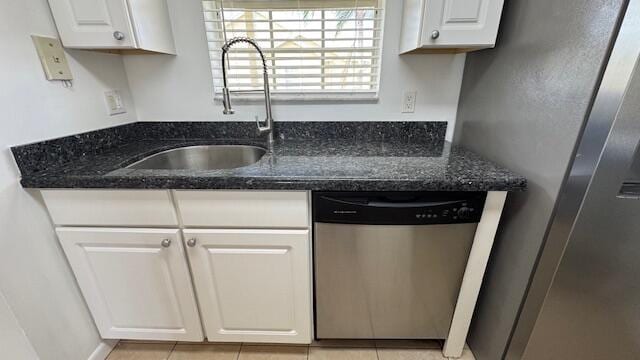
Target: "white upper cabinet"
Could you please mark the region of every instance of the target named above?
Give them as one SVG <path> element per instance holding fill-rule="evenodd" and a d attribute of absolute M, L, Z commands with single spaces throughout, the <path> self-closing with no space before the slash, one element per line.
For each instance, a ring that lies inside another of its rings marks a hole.
<path fill-rule="evenodd" d="M 499 26 L 504 0 L 405 0 L 400 48 L 400 53 L 421 52 L 463 52 L 494 47 Z"/>
<path fill-rule="evenodd" d="M 180 341 L 203 341 L 203 335 L 191 280 L 180 235 L 178 229 L 74 228 L 57 228 L 57 234 L 102 338 L 109 339 L 165 340 Z"/>
<path fill-rule="evenodd" d="M 117 50 L 139 50 L 162 53 L 175 54 L 175 48 L 167 6 L 166 0 L 48 0 L 62 41 L 66 48 Z"/>

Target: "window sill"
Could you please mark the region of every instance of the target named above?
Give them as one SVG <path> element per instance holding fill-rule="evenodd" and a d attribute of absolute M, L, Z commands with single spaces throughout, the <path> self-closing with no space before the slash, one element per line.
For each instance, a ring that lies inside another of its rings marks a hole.
<path fill-rule="evenodd" d="M 378 92 L 337 92 L 335 93 L 272 93 L 271 98 L 273 102 L 305 102 L 309 101 L 327 103 L 369 102 L 377 102 L 379 98 Z M 231 93 L 232 101 L 247 102 L 247 103 L 258 102 L 264 102 L 264 96 L 262 91 L 254 91 L 250 92 L 235 92 Z M 222 97 L 221 93 L 217 93 L 213 96 L 215 101 L 222 101 Z"/>

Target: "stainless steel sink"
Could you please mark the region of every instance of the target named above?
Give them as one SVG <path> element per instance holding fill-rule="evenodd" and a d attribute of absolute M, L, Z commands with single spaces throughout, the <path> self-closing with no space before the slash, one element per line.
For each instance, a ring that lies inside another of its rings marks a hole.
<path fill-rule="evenodd" d="M 266 152 L 266 150 L 260 147 L 240 145 L 206 145 L 204 146 L 192 146 L 173 149 L 165 151 L 152 155 L 130 165 L 126 168 L 137 169 L 164 169 L 175 170 L 179 169 L 200 170 L 231 169 L 250 165 L 259 161 Z"/>

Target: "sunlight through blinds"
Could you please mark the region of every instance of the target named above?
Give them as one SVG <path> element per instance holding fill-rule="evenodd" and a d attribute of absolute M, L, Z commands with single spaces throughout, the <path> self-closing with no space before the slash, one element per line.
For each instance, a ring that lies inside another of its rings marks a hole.
<path fill-rule="evenodd" d="M 204 0 L 203 5 L 207 38 L 215 89 L 218 94 L 222 86 L 221 69 L 221 48 L 226 39 L 241 36 L 256 39 L 266 55 L 270 78 L 270 86 L 273 93 L 318 93 L 339 95 L 345 93 L 377 93 L 379 81 L 382 37 L 383 10 L 378 0 L 330 0 L 326 1 L 312 0 Z M 262 69 L 259 57 L 255 51 L 246 44 L 238 44 L 229 52 L 228 77 L 230 90 L 237 92 L 262 90 Z"/>

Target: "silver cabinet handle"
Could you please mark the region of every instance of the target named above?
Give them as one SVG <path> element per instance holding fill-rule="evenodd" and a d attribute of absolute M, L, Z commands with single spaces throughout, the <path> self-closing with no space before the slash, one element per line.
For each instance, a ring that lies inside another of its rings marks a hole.
<path fill-rule="evenodd" d="M 161 243 L 162 247 L 168 248 L 171 244 L 171 239 L 163 239 Z"/>
<path fill-rule="evenodd" d="M 438 30 L 434 30 L 433 32 L 432 30 L 431 37 L 432 39 L 436 39 L 438 38 L 440 34 Z"/>
<path fill-rule="evenodd" d="M 123 40 L 125 38 L 125 34 L 123 32 L 119 31 L 115 31 L 113 34 L 113 37 L 117 40 Z"/>
<path fill-rule="evenodd" d="M 196 245 L 197 241 L 195 238 L 191 238 L 187 240 L 187 245 L 190 247 L 194 247 Z"/>

